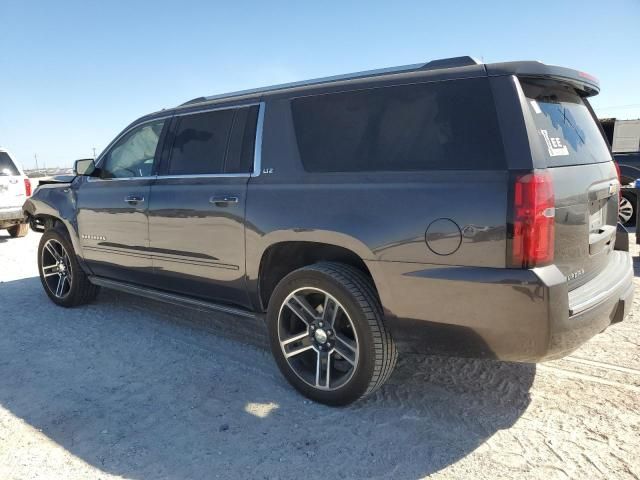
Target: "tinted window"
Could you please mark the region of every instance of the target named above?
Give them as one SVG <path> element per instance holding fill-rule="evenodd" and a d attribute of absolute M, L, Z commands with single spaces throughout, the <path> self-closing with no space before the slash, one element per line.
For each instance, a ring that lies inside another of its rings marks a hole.
<path fill-rule="evenodd" d="M 402 171 L 440 169 L 498 169 L 505 165 L 495 111 L 487 79 L 462 80 L 390 87 L 294 99 L 292 104 L 296 133 L 305 170 L 314 172 L 377 171 Z"/>
<path fill-rule="evenodd" d="M 234 110 L 229 109 L 210 112 L 193 114 L 179 117 L 175 135 L 172 144 L 169 171 L 169 175 L 196 174 L 218 174 L 223 173 L 225 156 L 227 149 L 229 137 L 234 117 Z"/>
<path fill-rule="evenodd" d="M 160 136 L 164 123 L 164 119 L 153 122 L 147 123 L 133 129 L 120 139 L 109 151 L 105 156 L 100 166 L 100 177 L 105 178 L 115 178 L 144 177 L 152 175 L 154 159 Z"/>
<path fill-rule="evenodd" d="M 259 106 L 250 106 L 252 107 L 239 108 L 236 112 L 226 157 L 224 171 L 226 173 L 251 173 L 253 169 L 255 137 L 256 133 L 257 118 Z"/>
<path fill-rule="evenodd" d="M 595 119 L 584 101 L 573 88 L 556 83 L 523 81 L 522 86 L 527 99 L 528 106 L 535 123 L 538 137 L 547 155 L 547 166 L 553 166 L 578 165 L 610 161 L 611 157 L 608 147 Z"/>
<path fill-rule="evenodd" d="M 19 174 L 17 169 L 9 155 L 5 152 L 0 152 L 0 176 L 6 175 L 13 176 L 18 176 Z"/>
<path fill-rule="evenodd" d="M 248 108 L 246 122 L 243 132 L 243 137 L 241 155 L 241 164 L 240 171 L 245 172 L 252 172 L 254 167 L 255 139 L 256 139 L 257 123 L 259 109 L 258 105 Z"/>

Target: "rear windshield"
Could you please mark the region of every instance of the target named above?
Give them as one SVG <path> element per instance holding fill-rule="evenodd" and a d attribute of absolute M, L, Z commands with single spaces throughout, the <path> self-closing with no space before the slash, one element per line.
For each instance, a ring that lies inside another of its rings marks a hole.
<path fill-rule="evenodd" d="M 611 157 L 609 150 L 602 134 L 590 110 L 583 99 L 570 87 L 554 82 L 537 82 L 525 80 L 521 82 L 527 101 L 528 107 L 534 120 L 539 139 L 547 156 L 546 162 L 549 167 L 589 164 L 610 161 Z"/>
<path fill-rule="evenodd" d="M 20 175 L 15 165 L 9 156 L 6 152 L 0 152 L 0 176 L 4 176 L 8 175 L 11 176 L 15 176 Z"/>

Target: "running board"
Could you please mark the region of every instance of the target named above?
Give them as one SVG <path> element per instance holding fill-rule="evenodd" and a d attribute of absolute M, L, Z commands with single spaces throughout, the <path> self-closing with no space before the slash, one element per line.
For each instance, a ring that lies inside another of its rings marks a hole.
<path fill-rule="evenodd" d="M 253 319 L 258 318 L 255 314 L 247 310 L 231 306 L 213 303 L 176 294 L 145 287 L 142 287 L 97 276 L 89 276 L 88 278 L 91 283 L 95 285 L 151 299 L 173 304 L 201 310 L 206 310 L 225 313 Z"/>

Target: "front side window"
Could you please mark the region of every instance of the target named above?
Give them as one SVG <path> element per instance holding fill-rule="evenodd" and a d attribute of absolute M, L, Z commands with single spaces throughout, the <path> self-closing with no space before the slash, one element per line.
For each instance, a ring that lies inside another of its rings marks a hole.
<path fill-rule="evenodd" d="M 100 166 L 100 178 L 117 178 L 146 177 L 152 175 L 154 160 L 159 140 L 165 120 L 158 120 L 134 128 L 124 136 L 109 150 Z"/>
<path fill-rule="evenodd" d="M 501 169 L 505 164 L 502 142 L 488 79 L 466 79 L 462 80 L 395 86 L 298 98 L 292 101 L 292 110 L 301 158 L 305 169 L 310 172 L 407 171 L 434 170 L 478 170 Z"/>
<path fill-rule="evenodd" d="M 219 174 L 223 173 L 226 152 L 234 117 L 234 110 L 229 109 L 191 114 L 180 117 L 173 137 L 168 171 L 168 175 L 205 174 Z"/>

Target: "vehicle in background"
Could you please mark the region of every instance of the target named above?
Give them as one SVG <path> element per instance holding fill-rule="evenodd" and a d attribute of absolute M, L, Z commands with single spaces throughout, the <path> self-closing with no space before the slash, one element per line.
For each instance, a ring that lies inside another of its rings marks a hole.
<path fill-rule="evenodd" d="M 623 186 L 635 185 L 635 180 L 640 178 L 640 120 L 620 120 L 613 118 L 599 119 L 611 147 L 614 158 L 619 167 L 621 183 Z M 627 227 L 635 227 L 637 214 L 636 208 L 638 200 L 636 190 L 623 188 L 620 198 L 619 217 L 620 223 Z"/>
<path fill-rule="evenodd" d="M 31 194 L 31 183 L 29 179 L 12 158 L 7 150 L 0 148 L 0 229 L 6 229 L 11 237 L 22 237 L 27 234 L 29 228 L 27 223 L 22 208 L 25 201 Z"/>
<path fill-rule="evenodd" d="M 306 396 L 331 405 L 343 405 L 377 390 L 393 372 L 398 349 L 419 353 L 443 353 L 511 361 L 537 362 L 562 357 L 628 314 L 634 294 L 632 261 L 628 251 L 616 250 L 619 181 L 614 162 L 587 98 L 599 92 L 598 80 L 583 72 L 535 62 L 480 64 L 468 56 L 197 99 L 139 118 L 124 130 L 98 158 L 76 161 L 77 176 L 70 182 L 41 185 L 23 207 L 34 229 L 43 232 L 37 258 L 43 288 L 53 303 L 67 308 L 91 301 L 103 286 L 186 306 L 237 314 L 229 322 L 248 317 L 264 318 L 274 359 L 288 381 Z"/>

